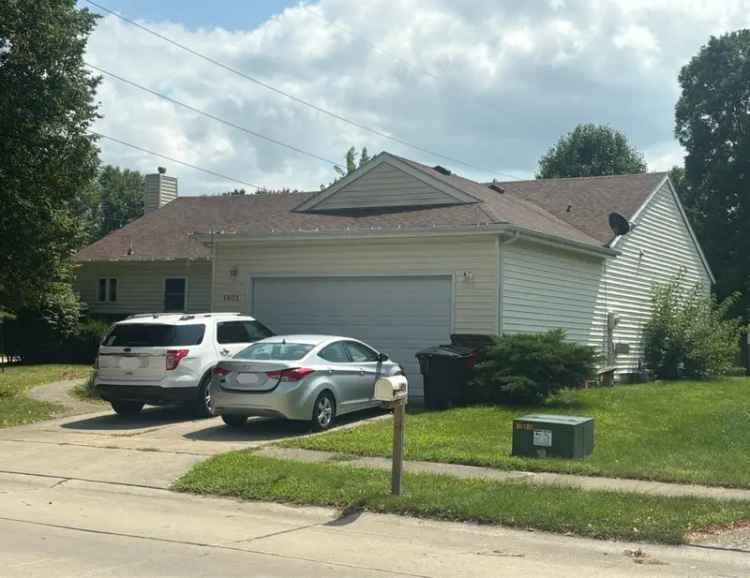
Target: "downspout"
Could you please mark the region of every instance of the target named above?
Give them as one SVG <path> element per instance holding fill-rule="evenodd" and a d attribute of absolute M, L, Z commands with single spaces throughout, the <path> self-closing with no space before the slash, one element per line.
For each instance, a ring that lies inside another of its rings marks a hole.
<path fill-rule="evenodd" d="M 504 260 L 504 254 L 503 247 L 516 242 L 520 238 L 520 233 L 516 230 L 511 237 L 501 239 L 502 235 L 498 235 L 496 238 L 497 264 L 497 322 L 496 324 L 498 337 L 503 334 L 503 292 Z"/>

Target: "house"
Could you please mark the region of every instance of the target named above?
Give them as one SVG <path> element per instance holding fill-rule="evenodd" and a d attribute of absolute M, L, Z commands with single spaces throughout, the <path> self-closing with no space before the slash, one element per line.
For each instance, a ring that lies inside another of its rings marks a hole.
<path fill-rule="evenodd" d="M 195 197 L 178 198 L 178 179 L 167 176 L 161 167 L 158 173 L 146 175 L 144 191 L 144 216 L 81 250 L 74 258 L 78 267 L 75 288 L 92 315 L 111 320 L 117 320 L 134 313 L 175 311 L 196 312 L 210 310 L 211 268 L 210 251 L 206 245 L 194 238 L 193 231 L 210 231 L 217 217 L 213 212 L 219 198 Z"/>
<path fill-rule="evenodd" d="M 371 343 L 403 364 L 418 396 L 422 393 L 415 353 L 426 346 L 447 342 L 451 333 L 512 333 L 564 328 L 570 339 L 596 347 L 621 376 L 641 371 L 641 326 L 649 318 L 651 286 L 681 274 L 682 283 L 710 286 L 714 279 L 666 173 L 584 178 L 482 183 L 462 178 L 441 167 L 431 167 L 384 152 L 362 167 L 319 193 L 267 193 L 247 196 L 179 198 L 80 252 L 79 290 L 84 298 L 95 296 L 102 279 L 117 278 L 118 312 L 156 310 L 169 299 L 165 280 L 180 266 L 182 276 L 201 279 L 201 303 L 185 300 L 185 310 L 244 311 L 254 315 L 280 333 L 319 332 L 352 335 Z M 609 224 L 610 213 L 618 213 L 633 225 L 627 235 L 615 235 Z"/>

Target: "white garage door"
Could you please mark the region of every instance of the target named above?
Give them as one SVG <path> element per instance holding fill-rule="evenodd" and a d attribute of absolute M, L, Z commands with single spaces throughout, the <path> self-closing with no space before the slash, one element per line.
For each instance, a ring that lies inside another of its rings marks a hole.
<path fill-rule="evenodd" d="M 446 276 L 434 277 L 329 277 L 307 278 L 254 278 L 252 297 L 253 301 L 252 314 L 279 334 L 301 333 L 342 335 L 357 338 L 388 354 L 405 368 L 410 383 L 411 395 L 422 396 L 422 381 L 415 353 L 428 346 L 449 342 L 451 323 L 451 278 Z"/>

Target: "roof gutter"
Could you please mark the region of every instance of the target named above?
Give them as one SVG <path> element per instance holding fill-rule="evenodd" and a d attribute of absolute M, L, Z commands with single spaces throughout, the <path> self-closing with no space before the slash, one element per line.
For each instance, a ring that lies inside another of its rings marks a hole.
<path fill-rule="evenodd" d="M 185 257 L 117 257 L 109 258 L 103 257 L 80 259 L 73 258 L 73 263 L 80 265 L 84 264 L 113 263 L 143 263 L 166 262 L 172 263 L 177 262 L 204 263 L 209 263 L 211 260 L 210 256 L 205 257 L 197 257 L 193 258 Z"/>
<path fill-rule="evenodd" d="M 482 235 L 494 234 L 505 235 L 509 234 L 517 238 L 526 238 L 535 242 L 551 246 L 560 247 L 598 257 L 617 256 L 619 252 L 610 248 L 579 241 L 569 240 L 553 235 L 549 235 L 506 223 L 491 223 L 457 227 L 440 227 L 436 226 L 422 228 L 351 230 L 328 231 L 324 232 L 310 231 L 300 231 L 292 233 L 264 234 L 240 233 L 215 233 L 212 239 L 210 234 L 196 234 L 195 238 L 205 244 L 212 241 L 217 244 L 233 244 L 253 242 L 331 241 L 345 239 L 364 239 L 413 238 L 432 237 Z"/>

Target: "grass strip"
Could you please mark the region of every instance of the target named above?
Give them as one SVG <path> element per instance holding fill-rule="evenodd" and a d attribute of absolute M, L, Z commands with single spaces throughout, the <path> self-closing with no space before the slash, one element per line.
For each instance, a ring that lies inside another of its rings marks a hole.
<path fill-rule="evenodd" d="M 355 468 L 342 463 L 304 463 L 259 456 L 249 452 L 233 452 L 213 457 L 199 464 L 176 482 L 174 489 L 185 492 L 237 497 L 241 499 L 335 507 L 347 511 L 360 508 L 368 511 L 394 513 L 427 518 L 495 524 L 603 539 L 633 540 L 672 544 L 683 544 L 686 534 L 709 527 L 726 525 L 750 519 L 750 502 L 649 496 L 605 491 L 585 491 L 569 488 L 537 486 L 519 482 L 500 482 L 462 479 L 435 474 L 406 474 L 403 483 L 404 494 L 399 497 L 389 496 L 390 472 Z"/>
<path fill-rule="evenodd" d="M 750 448 L 750 378 L 726 378 L 721 380 L 698 381 L 658 382 L 563 392 L 542 406 L 529 407 L 476 406 L 437 412 L 410 411 L 406 425 L 406 459 L 495 467 L 501 469 L 554 472 L 750 488 L 750 468 L 746 466 Z M 584 460 L 538 459 L 511 456 L 512 419 L 529 413 L 542 413 L 593 416 L 595 424 L 595 448 L 592 456 Z M 284 441 L 281 445 L 363 456 L 390 456 L 393 423 L 389 420 L 380 420 L 354 428 L 335 429 L 327 434 Z"/>

